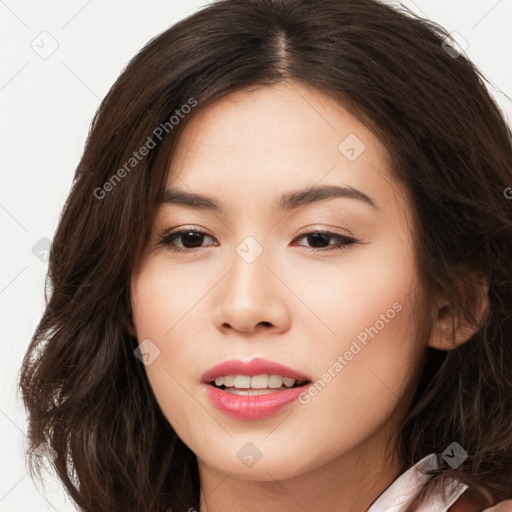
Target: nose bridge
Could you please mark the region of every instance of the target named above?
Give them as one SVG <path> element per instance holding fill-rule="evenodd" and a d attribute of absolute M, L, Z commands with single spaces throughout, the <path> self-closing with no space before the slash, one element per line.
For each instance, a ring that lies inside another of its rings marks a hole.
<path fill-rule="evenodd" d="M 271 274 L 267 267 L 269 256 L 271 250 L 268 246 L 264 248 L 263 243 L 258 240 L 252 235 L 247 235 L 242 240 L 235 248 L 235 253 L 232 258 L 232 269 L 228 280 L 230 286 L 238 297 L 238 300 L 247 301 L 253 301 L 257 299 L 257 295 L 261 297 L 261 292 L 269 292 L 270 284 L 265 282 Z"/>
<path fill-rule="evenodd" d="M 218 325 L 228 325 L 239 330 L 248 331 L 254 329 L 259 324 L 282 326 L 287 315 L 285 305 L 279 292 L 275 287 L 275 277 L 267 266 L 271 267 L 271 248 L 265 246 L 252 235 L 246 235 L 238 245 L 234 247 L 234 252 L 229 259 L 230 269 L 219 292 L 219 305 L 217 309 L 217 317 Z"/>

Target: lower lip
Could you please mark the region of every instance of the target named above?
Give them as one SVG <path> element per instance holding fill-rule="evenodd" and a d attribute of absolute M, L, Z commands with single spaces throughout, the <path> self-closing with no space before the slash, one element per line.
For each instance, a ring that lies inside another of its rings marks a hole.
<path fill-rule="evenodd" d="M 257 395 L 238 395 L 227 392 L 208 384 L 204 384 L 207 388 L 206 392 L 211 402 L 221 411 L 227 415 L 238 419 L 247 420 L 253 420 L 264 419 L 278 413 L 293 402 L 308 388 L 309 384 L 281 391 Z"/>

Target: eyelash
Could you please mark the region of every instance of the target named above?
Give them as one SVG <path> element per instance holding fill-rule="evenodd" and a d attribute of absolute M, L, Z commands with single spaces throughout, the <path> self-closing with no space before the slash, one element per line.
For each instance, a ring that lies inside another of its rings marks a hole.
<path fill-rule="evenodd" d="M 296 238 L 300 238 L 315 234 L 321 234 L 336 240 L 337 244 L 329 246 L 326 248 L 317 248 L 304 246 L 300 246 L 307 250 L 315 252 L 321 252 L 338 251 L 346 249 L 350 245 L 358 243 L 357 239 L 332 232 L 324 230 L 315 230 L 303 233 Z M 213 238 L 205 232 L 197 229 L 187 229 L 175 231 L 160 237 L 159 245 L 168 246 L 169 250 L 179 253 L 196 251 L 198 249 L 203 249 L 203 247 L 187 248 L 179 248 L 171 244 L 175 238 L 180 238 L 180 235 L 192 233 L 204 235 L 208 237 Z"/>

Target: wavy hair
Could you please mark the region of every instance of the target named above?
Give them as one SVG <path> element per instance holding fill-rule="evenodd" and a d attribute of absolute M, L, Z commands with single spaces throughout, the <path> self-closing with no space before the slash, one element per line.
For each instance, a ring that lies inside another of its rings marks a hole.
<path fill-rule="evenodd" d="M 140 360 L 133 355 L 138 342 L 128 331 L 131 316 L 130 277 L 145 247 L 179 134 L 198 110 L 232 92 L 292 80 L 331 95 L 372 130 L 388 149 L 393 177 L 407 187 L 413 202 L 415 250 L 424 298 L 441 291 L 449 300 L 455 313 L 477 326 L 468 342 L 450 351 L 427 348 L 422 369 L 395 447 L 406 469 L 430 452 L 440 453 L 455 440 L 469 453 L 467 459 L 455 469 L 444 463 L 423 486 L 421 501 L 451 477 L 468 485 L 473 496 L 488 504 L 512 497 L 512 189 L 512 140 L 508 124 L 486 88 L 484 77 L 464 55 L 447 51 L 447 33 L 441 26 L 375 0 L 220 0 L 206 6 L 152 39 L 129 63 L 105 97 L 96 114 L 50 249 L 45 311 L 33 335 L 20 372 L 19 386 L 29 419 L 29 453 L 44 444 L 59 455 L 51 464 L 69 494 L 82 511 L 178 511 L 199 508 L 199 479 L 195 455 L 176 434 L 158 406 Z M 475 316 L 476 295 L 473 270 L 488 282 L 489 307 L 479 324 Z M 32 476 L 41 469 L 33 458 L 29 459 Z"/>

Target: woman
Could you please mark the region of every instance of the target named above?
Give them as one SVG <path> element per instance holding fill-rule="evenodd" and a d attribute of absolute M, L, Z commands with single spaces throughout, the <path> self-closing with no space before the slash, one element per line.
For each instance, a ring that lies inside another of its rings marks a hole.
<path fill-rule="evenodd" d="M 99 108 L 51 249 L 49 266 L 52 294 L 23 363 L 20 384 L 29 413 L 31 448 L 47 443 L 60 478 L 81 510 L 174 510 L 332 510 L 407 511 L 482 510 L 512 496 L 512 383 L 511 308 L 512 203 L 505 192 L 512 181 L 512 146 L 510 132 L 474 66 L 462 55 L 447 50 L 447 34 L 439 27 L 371 0 L 248 0 L 222 0 L 209 5 L 152 40 L 128 65 Z"/>

